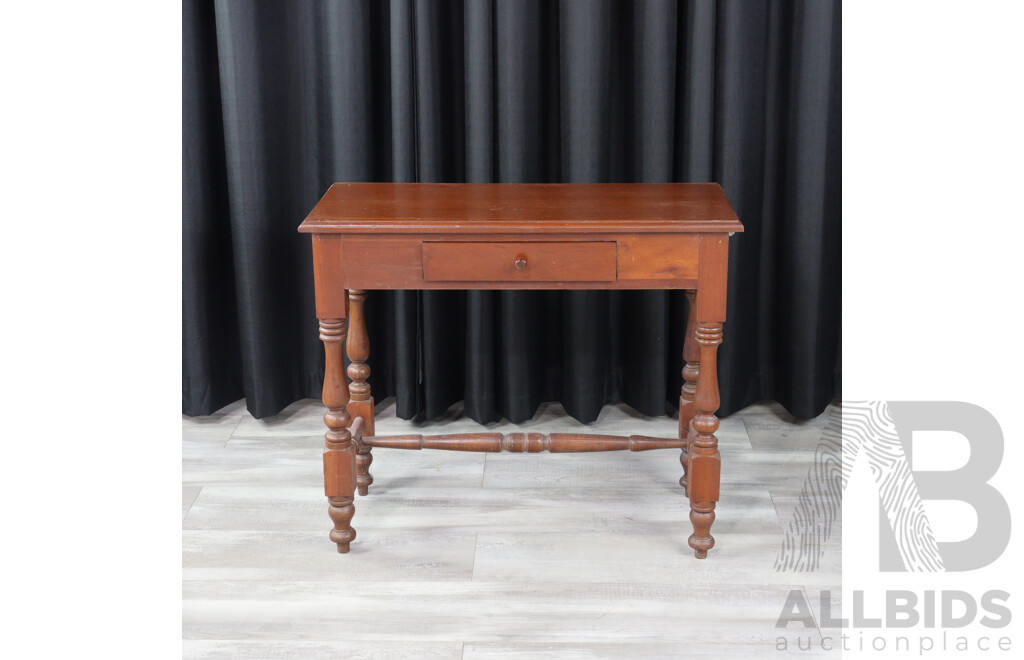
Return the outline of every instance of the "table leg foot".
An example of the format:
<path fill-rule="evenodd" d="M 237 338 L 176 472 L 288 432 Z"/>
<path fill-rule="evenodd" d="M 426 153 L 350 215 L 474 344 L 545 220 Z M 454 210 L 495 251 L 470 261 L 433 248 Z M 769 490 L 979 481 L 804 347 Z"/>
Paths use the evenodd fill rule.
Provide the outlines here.
<path fill-rule="evenodd" d="M 715 539 L 710 533 L 710 529 L 715 519 L 714 502 L 691 504 L 690 520 L 693 526 L 694 532 L 688 539 L 689 546 L 694 549 L 696 558 L 703 559 L 707 557 L 707 553 L 715 544 Z"/>
<path fill-rule="evenodd" d="M 350 547 L 350 542 L 356 538 L 356 532 L 350 525 L 356 509 L 352 503 L 352 498 L 329 498 L 329 515 L 335 525 L 330 534 L 330 539 L 337 544 L 338 553 L 349 553 Z"/>

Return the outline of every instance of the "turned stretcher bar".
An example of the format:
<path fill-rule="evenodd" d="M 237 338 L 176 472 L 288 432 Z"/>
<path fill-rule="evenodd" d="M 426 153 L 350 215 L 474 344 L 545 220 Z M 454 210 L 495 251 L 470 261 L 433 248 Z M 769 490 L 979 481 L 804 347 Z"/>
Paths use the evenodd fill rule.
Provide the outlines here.
<path fill-rule="evenodd" d="M 411 449 L 415 450 L 430 449 L 477 452 L 495 452 L 534 453 L 547 451 L 553 453 L 620 451 L 645 451 L 657 449 L 685 449 L 687 440 L 675 438 L 661 438 L 637 435 L 623 436 L 590 434 L 556 433 L 547 434 L 537 433 L 466 433 L 462 434 L 376 436 L 359 437 L 358 442 L 367 447 L 376 448 Z"/>

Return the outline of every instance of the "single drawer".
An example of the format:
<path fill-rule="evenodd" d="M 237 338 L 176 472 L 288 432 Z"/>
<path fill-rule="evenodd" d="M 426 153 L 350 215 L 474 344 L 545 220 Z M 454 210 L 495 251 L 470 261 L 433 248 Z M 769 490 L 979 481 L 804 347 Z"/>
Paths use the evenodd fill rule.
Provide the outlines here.
<path fill-rule="evenodd" d="M 616 241 L 595 241 L 591 242 L 423 242 L 422 247 L 423 278 L 427 281 L 462 282 L 538 281 L 557 282 L 612 282 L 616 280 Z"/>

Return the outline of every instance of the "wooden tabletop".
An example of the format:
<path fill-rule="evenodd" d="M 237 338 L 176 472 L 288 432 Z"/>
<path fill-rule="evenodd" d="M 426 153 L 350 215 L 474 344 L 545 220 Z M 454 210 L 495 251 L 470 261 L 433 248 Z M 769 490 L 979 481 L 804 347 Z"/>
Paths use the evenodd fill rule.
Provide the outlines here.
<path fill-rule="evenodd" d="M 720 186 L 714 183 L 558 184 L 451 184 L 429 183 L 334 183 L 299 227 L 300 233 L 473 233 L 490 232 L 535 233 L 580 231 L 594 233 L 648 232 L 680 233 L 697 232 L 742 232 L 743 228 Z"/>

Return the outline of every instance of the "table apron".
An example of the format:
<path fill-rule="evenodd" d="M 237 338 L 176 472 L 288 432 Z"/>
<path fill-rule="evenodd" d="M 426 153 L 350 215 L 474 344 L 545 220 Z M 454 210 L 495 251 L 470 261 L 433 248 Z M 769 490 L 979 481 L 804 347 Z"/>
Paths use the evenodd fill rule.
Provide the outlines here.
<path fill-rule="evenodd" d="M 313 234 L 314 262 L 318 293 L 333 289 L 385 290 L 390 289 L 424 290 L 429 289 L 692 289 L 698 286 L 701 234 L 549 234 L 541 236 L 511 235 L 424 235 Z M 472 256 L 480 243 L 527 246 L 535 243 L 541 258 L 551 255 L 551 245 L 560 243 L 599 244 L 609 245 L 608 261 L 593 269 L 595 281 L 586 281 L 585 271 L 567 271 L 563 279 L 557 279 L 558 268 L 548 264 L 531 262 L 521 273 L 514 270 L 510 258 L 507 278 L 495 277 L 491 269 L 484 269 L 479 280 L 473 278 L 481 260 Z M 457 272 L 461 265 L 449 263 L 445 269 L 424 266 L 424 244 L 466 244 L 466 264 L 460 274 L 451 274 L 452 280 L 439 279 L 436 272 Z M 457 255 L 457 248 L 446 250 L 445 255 Z M 435 251 L 427 247 L 428 257 Z"/>

